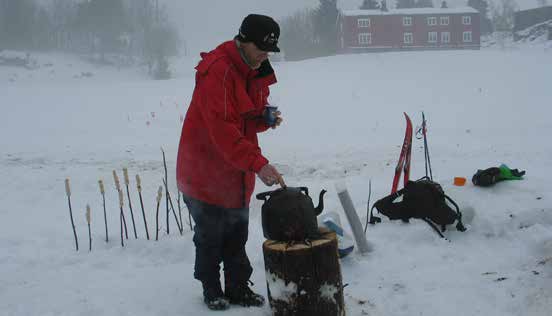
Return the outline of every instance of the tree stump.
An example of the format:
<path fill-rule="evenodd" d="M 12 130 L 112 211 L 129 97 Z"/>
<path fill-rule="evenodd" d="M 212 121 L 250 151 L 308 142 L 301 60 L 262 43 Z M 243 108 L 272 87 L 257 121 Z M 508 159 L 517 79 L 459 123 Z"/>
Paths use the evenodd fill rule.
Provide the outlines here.
<path fill-rule="evenodd" d="M 271 240 L 265 241 L 263 245 L 268 298 L 274 316 L 289 316 L 296 315 L 307 316 L 311 315 L 322 316 L 345 316 L 342 279 L 338 254 L 338 248 L 336 234 L 324 228 L 320 228 L 321 238 L 310 242 L 292 244 Z"/>

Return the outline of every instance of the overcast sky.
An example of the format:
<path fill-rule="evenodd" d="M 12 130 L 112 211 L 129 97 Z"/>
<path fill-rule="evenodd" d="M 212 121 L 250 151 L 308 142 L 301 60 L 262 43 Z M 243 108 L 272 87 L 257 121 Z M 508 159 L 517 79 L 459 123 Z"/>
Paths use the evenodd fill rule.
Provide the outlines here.
<path fill-rule="evenodd" d="M 214 48 L 218 43 L 232 38 L 236 35 L 242 20 L 248 13 L 256 13 L 269 15 L 277 19 L 283 17 L 303 8 L 310 7 L 314 7 L 318 4 L 319 0 L 183 0 L 160 0 L 160 2 L 167 4 L 173 21 L 179 26 L 181 37 L 185 41 L 193 54 Z"/>

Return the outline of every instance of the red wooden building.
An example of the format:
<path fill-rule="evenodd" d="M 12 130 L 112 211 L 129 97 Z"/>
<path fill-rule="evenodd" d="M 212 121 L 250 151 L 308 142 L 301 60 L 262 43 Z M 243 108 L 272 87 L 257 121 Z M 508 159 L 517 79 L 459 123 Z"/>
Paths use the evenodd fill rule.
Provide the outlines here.
<path fill-rule="evenodd" d="M 463 8 L 425 8 L 378 10 L 342 10 L 338 19 L 338 52 L 345 53 L 376 51 L 410 50 L 447 49 L 480 49 L 480 20 L 478 11 L 470 7 Z"/>

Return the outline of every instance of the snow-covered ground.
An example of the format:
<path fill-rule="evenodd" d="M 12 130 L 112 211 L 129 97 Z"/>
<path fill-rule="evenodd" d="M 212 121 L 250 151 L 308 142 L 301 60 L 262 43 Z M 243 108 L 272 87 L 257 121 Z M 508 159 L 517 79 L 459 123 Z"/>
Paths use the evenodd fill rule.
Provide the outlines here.
<path fill-rule="evenodd" d="M 350 55 L 274 64 L 280 81 L 273 89 L 272 102 L 279 106 L 286 118 L 282 127 L 261 136 L 261 145 L 267 157 L 281 169 L 289 186 L 308 186 L 313 193 L 327 188 L 326 211 L 338 212 L 346 222 L 335 191 L 335 182 L 345 181 L 362 221 L 365 217 L 369 179 L 373 182 L 372 203 L 389 192 L 394 168 L 404 133 L 404 111 L 419 125 L 423 110 L 428 121 L 428 139 L 434 177 L 464 210 L 473 208 L 475 214 L 467 232 L 446 231 L 451 242 L 442 241 L 424 222 L 387 222 L 368 228 L 367 236 L 375 250 L 364 257 L 356 252 L 342 260 L 347 315 L 550 315 L 552 311 L 552 259 L 552 217 L 552 194 L 550 190 L 552 147 L 547 135 L 551 135 L 552 71 L 552 50 L 549 44 L 505 49 L 487 48 L 480 51 L 440 51 Z M 31 69 L 0 67 L 0 189 L 0 315 L 201 315 L 211 313 L 202 302 L 200 284 L 193 279 L 194 248 L 190 229 L 186 226 L 181 237 L 171 216 L 170 236 L 161 231 L 158 242 L 146 240 L 134 177 L 137 172 L 142 177 L 144 202 L 150 235 L 154 236 L 156 191 L 163 178 L 161 146 L 167 154 L 171 192 L 176 196 L 174 169 L 181 124 L 193 90 L 195 57 L 174 62 L 176 78 L 168 81 L 153 81 L 137 70 L 92 67 L 71 56 L 50 54 L 34 56 L 43 67 Z M 118 203 L 111 173 L 115 168 L 122 179 L 122 167 L 128 167 L 131 177 L 131 192 L 138 239 L 133 236 L 129 211 L 125 204 L 129 238 L 121 249 L 119 238 Z M 256 291 L 266 294 L 259 201 L 251 201 L 250 239 L 247 247 L 254 269 L 253 280 Z M 469 180 L 476 170 L 502 164 L 528 171 L 524 181 L 503 182 L 491 188 L 474 187 Z M 80 249 L 76 253 L 64 186 L 66 177 L 71 179 L 72 203 Z M 424 176 L 422 140 L 415 140 L 413 148 L 412 178 Z M 101 197 L 97 182 L 99 178 L 105 181 L 110 243 L 105 242 Z M 262 308 L 231 308 L 225 315 L 270 315 L 269 306 Z M 88 253 L 88 233 L 84 215 L 86 204 L 91 205 L 93 250 Z M 468 177 L 468 184 L 462 188 L 451 185 L 454 176 Z M 165 230 L 165 207 L 162 203 L 160 221 Z M 256 192 L 268 190 L 259 181 Z"/>

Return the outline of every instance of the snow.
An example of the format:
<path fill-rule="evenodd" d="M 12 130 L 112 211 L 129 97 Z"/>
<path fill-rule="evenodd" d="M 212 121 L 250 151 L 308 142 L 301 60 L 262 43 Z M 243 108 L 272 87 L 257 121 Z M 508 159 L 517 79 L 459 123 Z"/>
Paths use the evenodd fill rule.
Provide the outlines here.
<path fill-rule="evenodd" d="M 268 270 L 265 270 L 268 289 L 270 290 L 271 296 L 273 300 L 278 301 L 290 302 L 291 297 L 297 294 L 297 285 L 293 282 L 287 282 Z M 301 293 L 301 295 L 305 294 L 304 289 Z"/>
<path fill-rule="evenodd" d="M 321 298 L 328 301 L 333 302 L 333 304 L 336 304 L 335 296 L 338 292 L 338 288 L 336 286 L 329 284 L 325 283 L 320 287 L 319 292 L 319 294 Z"/>
<path fill-rule="evenodd" d="M 263 152 L 283 173 L 288 186 L 307 186 L 314 193 L 327 188 L 325 212 L 336 212 L 346 221 L 333 183 L 344 182 L 363 223 L 368 195 L 368 181 L 372 179 L 372 202 L 388 194 L 405 127 L 402 111 L 408 113 L 416 126 L 420 124 L 423 110 L 428 121 L 428 140 L 434 177 L 469 216 L 467 233 L 450 230 L 445 233 L 450 242 L 441 239 L 423 222 L 413 221 L 409 224 L 388 221 L 368 227 L 367 238 L 375 249 L 364 257 L 356 251 L 341 261 L 347 315 L 550 315 L 552 304 L 552 259 L 552 193 L 550 189 L 552 145 L 546 138 L 552 133 L 551 114 L 552 47 L 549 42 L 528 45 L 493 46 L 477 51 L 404 52 L 345 55 L 294 62 L 274 63 L 279 79 L 271 94 L 285 117 L 284 125 L 260 137 Z M 176 205 L 174 170 L 181 123 L 193 90 L 195 57 L 172 62 L 176 78 L 168 81 L 151 81 L 142 69 L 97 67 L 71 56 L 56 54 L 31 54 L 41 67 L 34 69 L 0 67 L 0 173 L 2 194 L 0 212 L 0 315 L 180 315 L 209 313 L 202 300 L 200 284 L 193 279 L 194 249 L 191 231 L 185 222 L 183 235 L 179 235 L 171 214 L 170 235 L 165 234 L 165 204 L 161 201 L 159 241 L 147 240 L 134 180 L 136 172 L 142 177 L 143 195 L 150 235 L 155 238 L 155 195 L 164 175 L 160 146 L 167 154 L 169 185 Z M 113 184 L 112 169 L 121 175 L 123 166 L 129 170 L 138 239 L 131 232 L 122 249 L 119 241 L 118 197 Z M 266 277 L 263 260 L 260 201 L 251 200 L 250 236 L 247 248 L 254 271 L 252 279 L 256 291 L 266 295 Z M 490 188 L 473 187 L 469 180 L 476 170 L 502 164 L 528 171 L 524 180 L 500 183 Z M 413 141 L 412 179 L 424 176 L 422 140 Z M 75 251 L 64 183 L 70 177 L 72 207 L 81 250 Z M 105 242 L 99 178 L 105 182 L 110 243 Z M 262 308 L 232 307 L 225 315 L 270 315 L 268 304 Z M 91 209 L 93 251 L 88 253 L 88 235 L 85 213 L 87 203 Z M 461 188 L 451 184 L 455 176 L 467 177 L 468 183 Z M 126 201 L 124 208 L 130 232 L 132 226 Z M 259 181 L 256 192 L 268 190 Z M 93 72 L 91 77 L 78 75 Z"/>

